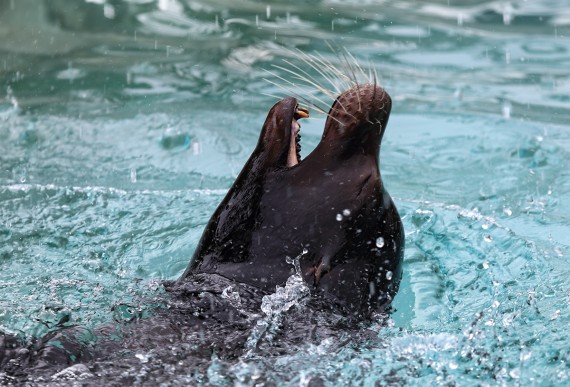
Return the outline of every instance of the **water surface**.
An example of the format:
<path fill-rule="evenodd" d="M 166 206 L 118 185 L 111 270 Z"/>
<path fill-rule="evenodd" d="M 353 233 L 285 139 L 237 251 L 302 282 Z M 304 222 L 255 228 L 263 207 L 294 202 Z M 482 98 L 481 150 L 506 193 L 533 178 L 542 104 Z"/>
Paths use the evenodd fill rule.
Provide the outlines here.
<path fill-rule="evenodd" d="M 314 74 L 294 52 L 319 53 L 343 69 L 328 41 L 341 52 L 345 46 L 363 66 L 373 66 L 393 100 L 393 111 L 381 150 L 382 176 L 403 217 L 407 237 L 403 282 L 388 324 L 375 327 L 380 340 L 367 346 L 334 345 L 326 340 L 317 347 L 308 345 L 288 355 L 267 359 L 251 357 L 228 363 L 213 358 L 209 371 L 196 379 L 176 370 L 167 377 L 171 383 L 254 384 L 257 379 L 302 386 L 321 379 L 326 385 L 355 384 L 465 385 L 486 384 L 551 385 L 569 383 L 570 255 L 570 126 L 570 10 L 563 0 L 513 2 L 481 0 L 380 1 L 237 1 L 127 0 L 69 1 L 0 0 L 0 294 L 0 330 L 30 338 L 70 323 L 91 326 L 122 318 L 119 311 L 147 308 L 143 300 L 161 293 L 160 280 L 177 278 L 184 270 L 205 225 L 255 145 L 265 114 L 276 100 L 268 95 L 288 94 L 263 78 L 287 85 L 266 70 L 291 80 L 291 74 L 273 66 L 297 65 Z M 325 119 L 311 107 L 312 119 L 303 122 L 303 155 L 319 141 Z M 309 85 L 295 81 L 294 91 L 319 104 Z"/>

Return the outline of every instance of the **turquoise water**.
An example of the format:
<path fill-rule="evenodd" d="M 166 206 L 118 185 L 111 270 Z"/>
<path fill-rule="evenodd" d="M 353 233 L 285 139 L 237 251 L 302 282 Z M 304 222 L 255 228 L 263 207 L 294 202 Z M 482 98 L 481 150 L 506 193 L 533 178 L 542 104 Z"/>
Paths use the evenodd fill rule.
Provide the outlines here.
<path fill-rule="evenodd" d="M 290 74 L 272 65 L 285 66 L 283 59 L 303 67 L 294 50 L 317 52 L 338 63 L 327 43 L 346 48 L 364 65 L 374 67 L 393 100 L 393 113 L 382 145 L 381 168 L 384 180 L 402 215 L 407 236 L 403 283 L 388 324 L 374 327 L 380 340 L 366 346 L 335 345 L 327 340 L 272 359 L 244 358 L 232 363 L 214 359 L 202 382 L 251 385 L 262 376 L 278 384 L 306 385 L 319 379 L 327 385 L 353 384 L 468 385 L 570 385 L 570 262 L 570 126 L 570 8 L 564 0 L 518 1 L 327 1 L 297 2 L 137 0 L 64 1 L 0 0 L 0 295 L 0 330 L 30 338 L 70 323 L 92 326 L 123 318 L 133 310 L 147 308 L 145 300 L 162 292 L 159 280 L 177 278 L 184 270 L 206 223 L 252 150 L 268 110 L 283 91 L 263 78 L 286 84 L 264 70 L 292 79 Z M 325 119 L 311 107 L 312 118 L 302 124 L 304 156 L 320 139 Z M 172 372 L 171 383 L 184 383 L 185 374 Z M 308 84 L 294 90 L 312 100 Z"/>

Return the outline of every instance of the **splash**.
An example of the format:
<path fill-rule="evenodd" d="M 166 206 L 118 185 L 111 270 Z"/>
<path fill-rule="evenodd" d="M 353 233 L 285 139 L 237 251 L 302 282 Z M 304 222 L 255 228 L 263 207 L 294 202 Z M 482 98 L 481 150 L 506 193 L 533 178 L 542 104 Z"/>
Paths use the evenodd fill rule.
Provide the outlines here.
<path fill-rule="evenodd" d="M 301 272 L 299 260 L 306 251 L 305 250 L 300 255 L 293 259 L 286 257 L 287 263 L 294 265 L 295 273 L 289 277 L 284 287 L 277 286 L 275 293 L 263 297 L 261 307 L 262 311 L 266 316 L 258 321 L 246 342 L 245 346 L 248 351 L 245 356 L 247 358 L 254 356 L 256 350 L 263 341 L 272 342 L 278 331 L 284 316 L 293 306 L 302 307 L 305 301 L 310 294 L 310 290 L 301 277 Z"/>

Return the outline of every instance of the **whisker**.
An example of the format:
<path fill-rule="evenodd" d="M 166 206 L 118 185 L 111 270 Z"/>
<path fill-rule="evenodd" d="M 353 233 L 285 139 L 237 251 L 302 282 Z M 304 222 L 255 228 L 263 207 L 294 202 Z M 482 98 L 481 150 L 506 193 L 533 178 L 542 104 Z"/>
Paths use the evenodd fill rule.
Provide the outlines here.
<path fill-rule="evenodd" d="M 341 106 L 345 113 L 346 114 L 347 114 L 353 118 L 356 119 L 356 117 L 350 113 L 348 111 L 345 107 L 340 100 L 341 99 L 337 99 L 336 102 L 337 103 Z M 337 110 L 339 109 L 334 109 Z"/>
<path fill-rule="evenodd" d="M 349 88 L 353 86 L 358 83 L 356 79 L 350 79 L 350 74 L 354 74 L 348 66 L 347 68 L 348 62 L 345 57 L 344 61 L 339 54 L 339 50 L 335 49 L 328 41 L 327 44 L 329 47 L 333 52 L 337 58 L 340 65 L 345 73 L 349 74 L 349 75 L 345 75 L 346 78 L 352 82 L 349 82 Z"/>
<path fill-rule="evenodd" d="M 346 47 L 345 46 L 344 50 L 348 56 L 352 59 L 353 62 L 364 78 L 368 81 L 369 78 L 367 78 L 366 74 L 361 66 L 354 56 L 350 53 Z"/>
<path fill-rule="evenodd" d="M 295 91 L 285 86 L 272 81 L 266 78 L 263 78 L 263 80 L 283 90 L 297 98 L 304 101 L 304 102 L 313 107 L 324 114 L 328 114 L 324 109 L 317 105 L 312 101 L 309 100 L 305 97 L 299 94 Z"/>
<path fill-rule="evenodd" d="M 342 54 L 344 60 L 348 66 L 350 71 L 351 71 L 353 77 L 356 84 L 357 91 L 356 95 L 357 95 L 359 109 L 357 110 L 362 111 L 362 107 L 360 95 L 360 86 L 356 76 L 356 74 L 351 64 L 343 51 Z M 343 49 L 346 50 L 346 48 Z"/>
<path fill-rule="evenodd" d="M 297 50 L 300 55 L 299 58 L 300 59 L 307 64 L 316 71 L 328 81 L 335 89 L 337 93 L 341 93 L 341 91 L 332 79 L 319 68 L 311 62 L 315 62 L 317 58 L 314 57 L 299 50 Z"/>
<path fill-rule="evenodd" d="M 349 77 L 332 64 L 332 62 L 325 58 L 321 53 L 317 53 L 314 59 L 318 60 L 331 75 L 336 77 L 343 87 L 345 89 L 349 88 L 353 86 Z"/>
<path fill-rule="evenodd" d="M 304 78 L 300 77 L 299 74 L 292 70 L 278 65 L 273 65 L 271 66 L 287 72 L 295 76 L 295 78 L 304 81 L 310 85 L 314 86 L 318 90 L 324 94 L 328 96 L 334 100 L 337 97 L 333 93 L 326 89 L 322 86 L 320 84 L 316 83 L 316 79 L 306 72 L 297 66 L 288 62 L 285 59 L 285 62 L 305 74 L 312 79 Z"/>
<path fill-rule="evenodd" d="M 259 93 L 262 95 L 277 99 L 279 100 L 284 99 L 280 96 L 277 96 L 272 94 L 264 93 Z"/>
<path fill-rule="evenodd" d="M 379 78 L 375 67 L 373 67 L 374 77 L 374 84 L 375 88 L 377 86 L 379 82 Z"/>
<path fill-rule="evenodd" d="M 351 63 L 350 62 L 343 51 L 342 53 L 341 51 L 342 57 L 348 68 L 353 77 L 353 79 L 357 86 L 358 86 L 359 83 L 354 70 Z"/>
<path fill-rule="evenodd" d="M 298 87 L 298 85 L 286 79 L 275 73 L 265 69 L 264 70 L 273 76 L 293 86 Z M 316 100 L 325 105 L 327 105 L 327 103 L 319 98 L 314 96 L 313 96 Z"/>

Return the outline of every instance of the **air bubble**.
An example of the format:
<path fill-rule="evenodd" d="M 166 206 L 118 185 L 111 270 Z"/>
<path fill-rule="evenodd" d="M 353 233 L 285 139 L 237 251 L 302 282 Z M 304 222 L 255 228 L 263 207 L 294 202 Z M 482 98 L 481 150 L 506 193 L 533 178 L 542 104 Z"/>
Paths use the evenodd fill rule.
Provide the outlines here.
<path fill-rule="evenodd" d="M 376 245 L 378 248 L 382 248 L 385 244 L 384 238 L 382 237 L 378 237 L 376 240 Z"/>

